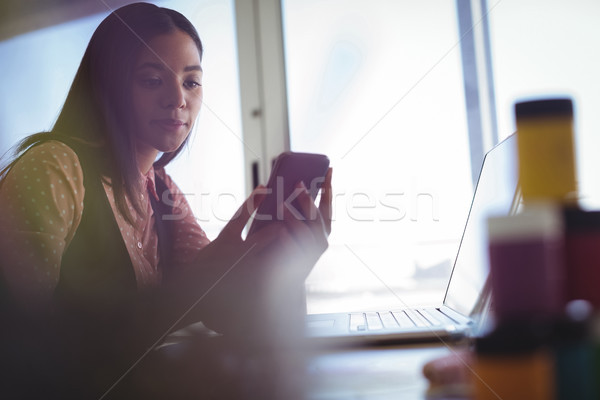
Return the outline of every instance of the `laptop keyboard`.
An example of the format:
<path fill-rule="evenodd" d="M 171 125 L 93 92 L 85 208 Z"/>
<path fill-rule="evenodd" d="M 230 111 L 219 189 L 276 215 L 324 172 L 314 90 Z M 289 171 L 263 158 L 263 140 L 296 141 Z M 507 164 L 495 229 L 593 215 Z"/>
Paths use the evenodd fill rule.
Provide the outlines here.
<path fill-rule="evenodd" d="M 418 327 L 433 327 L 441 325 L 444 323 L 450 323 L 454 322 L 436 309 L 416 309 L 412 310 L 404 310 L 380 312 L 350 313 L 350 331 L 376 331 L 377 330 Z"/>

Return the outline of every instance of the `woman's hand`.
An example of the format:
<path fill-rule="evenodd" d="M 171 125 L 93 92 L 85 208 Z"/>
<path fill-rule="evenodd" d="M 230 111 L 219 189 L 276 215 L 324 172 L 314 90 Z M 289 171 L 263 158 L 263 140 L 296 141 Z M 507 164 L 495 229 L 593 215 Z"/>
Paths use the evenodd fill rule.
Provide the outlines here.
<path fill-rule="evenodd" d="M 287 253 L 285 259 L 281 262 L 285 265 L 292 265 L 296 272 L 300 274 L 296 279 L 305 280 L 319 258 L 328 247 L 328 237 L 331 231 L 331 220 L 332 192 L 331 185 L 332 171 L 330 167 L 321 189 L 321 200 L 317 208 L 303 183 L 299 183 L 296 187 L 298 193 L 295 204 L 299 209 L 301 216 L 295 213 L 284 206 L 282 223 L 286 228 L 279 240 L 280 244 L 285 248 Z"/>
<path fill-rule="evenodd" d="M 251 216 L 264 199 L 266 194 L 264 186 L 258 186 L 239 208 L 231 219 L 222 230 L 217 238 L 211 242 L 208 246 L 201 250 L 198 257 L 194 263 L 194 267 L 205 268 L 203 267 L 212 268 L 216 267 L 228 269 L 228 267 L 237 262 L 248 252 L 255 252 L 267 246 L 274 239 L 272 229 L 254 240 L 245 240 L 242 238 L 243 232 Z"/>
<path fill-rule="evenodd" d="M 322 185 L 320 202 L 317 208 L 303 184 L 297 185 L 298 195 L 296 199 L 301 216 L 297 219 L 297 214 L 284 207 L 283 220 L 274 222 L 252 234 L 244 240 L 242 234 L 251 216 L 265 198 L 266 192 L 264 186 L 257 187 L 237 211 L 233 217 L 213 242 L 201 251 L 196 264 L 211 266 L 217 265 L 226 270 L 235 263 L 243 262 L 247 264 L 251 261 L 262 265 L 261 269 L 273 268 L 276 262 L 284 264 L 293 263 L 304 260 L 304 270 L 310 270 L 321 255 L 328 247 L 328 237 L 331 231 L 332 199 L 332 189 L 331 184 L 332 171 L 330 167 Z"/>
<path fill-rule="evenodd" d="M 257 327 L 256 323 L 261 321 L 261 325 L 271 327 L 275 324 L 285 324 L 285 319 L 291 327 L 290 318 L 301 315 L 303 320 L 305 310 L 304 281 L 319 258 L 328 247 L 328 236 L 331 230 L 331 171 L 330 169 L 323 184 L 320 203 L 317 207 L 304 186 L 298 185 L 297 207 L 304 217 L 300 218 L 289 210 L 284 210 L 283 219 L 272 223 L 243 239 L 242 234 L 251 216 L 263 200 L 266 192 L 264 187 L 257 187 L 214 241 L 201 251 L 195 265 L 188 269 L 192 276 L 186 278 L 184 285 L 188 290 L 196 291 L 197 305 L 202 319 L 215 329 L 223 332 L 246 335 Z"/>

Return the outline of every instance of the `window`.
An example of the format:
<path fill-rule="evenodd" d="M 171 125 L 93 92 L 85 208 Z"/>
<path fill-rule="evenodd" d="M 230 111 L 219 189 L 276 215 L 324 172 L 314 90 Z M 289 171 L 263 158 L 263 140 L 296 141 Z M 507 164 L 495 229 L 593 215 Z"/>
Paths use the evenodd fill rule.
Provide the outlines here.
<path fill-rule="evenodd" d="M 334 170 L 334 223 L 330 247 L 307 281 L 309 312 L 323 312 L 407 303 L 424 299 L 441 301 L 464 224 L 472 193 L 471 173 L 459 39 L 455 3 L 446 1 L 325 1 L 285 0 L 283 4 L 284 41 L 286 58 L 291 148 L 295 151 L 322 152 L 330 156 Z"/>
<path fill-rule="evenodd" d="M 96 15 L 24 34 L 0 42 L 0 82 L 3 94 L 0 98 L 0 154 L 3 154 L 27 134 L 51 129 L 59 113 L 88 42 L 95 28 L 106 15 Z"/>

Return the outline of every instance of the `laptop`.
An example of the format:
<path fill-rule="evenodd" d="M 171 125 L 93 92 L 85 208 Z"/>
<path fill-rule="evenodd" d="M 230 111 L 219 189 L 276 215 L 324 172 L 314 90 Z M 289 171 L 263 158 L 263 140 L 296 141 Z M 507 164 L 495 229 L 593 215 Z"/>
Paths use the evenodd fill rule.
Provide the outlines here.
<path fill-rule="evenodd" d="M 439 305 L 435 306 L 379 310 L 368 312 L 356 312 L 307 315 L 306 326 L 307 336 L 312 339 L 330 341 L 340 344 L 348 343 L 352 344 L 415 341 L 451 340 L 471 335 L 482 329 L 489 308 L 490 294 L 488 283 L 488 266 L 486 226 L 487 217 L 493 215 L 510 215 L 515 213 L 521 204 L 518 183 L 516 133 L 498 144 L 485 155 L 467 219 L 444 297 L 438 300 Z"/>

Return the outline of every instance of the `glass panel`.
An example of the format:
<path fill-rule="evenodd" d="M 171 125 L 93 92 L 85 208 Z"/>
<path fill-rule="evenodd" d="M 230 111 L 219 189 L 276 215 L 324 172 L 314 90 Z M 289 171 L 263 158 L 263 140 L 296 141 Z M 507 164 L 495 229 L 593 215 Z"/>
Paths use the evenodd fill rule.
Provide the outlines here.
<path fill-rule="evenodd" d="M 576 150 L 578 155 L 578 166 L 579 182 L 584 205 L 596 208 L 600 207 L 600 188 L 597 175 L 600 165 L 598 154 L 600 147 L 600 120 L 597 116 L 600 108 L 600 81 L 597 76 L 600 69 L 600 53 L 598 49 L 600 42 L 600 2 L 593 0 L 576 0 L 567 2 L 558 0 L 532 0 L 525 2 L 514 0 L 503 0 L 493 7 L 490 17 L 491 40 L 496 93 L 497 97 L 499 133 L 506 136 L 515 130 L 513 105 L 516 101 L 525 97 L 551 96 L 566 94 L 572 96 L 575 101 Z"/>
<path fill-rule="evenodd" d="M 325 153 L 331 158 L 334 171 L 334 223 L 330 247 L 307 281 L 309 312 L 325 312 L 409 303 L 425 300 L 441 303 L 472 195 L 464 94 L 455 3 L 450 1 L 411 1 L 285 0 L 284 5 L 284 36 L 288 82 L 291 150 Z"/>
<path fill-rule="evenodd" d="M 244 199 L 243 155 L 241 141 L 241 123 L 233 3 L 229 0 L 206 0 L 200 1 L 173 0 L 154 3 L 178 10 L 188 17 L 196 26 L 205 47 L 203 62 L 204 74 L 204 104 L 189 147 L 178 159 L 168 166 L 168 170 L 190 201 L 193 211 L 210 238 L 214 238 Z M 0 42 L 0 85 L 3 89 L 3 95 L 0 99 L 0 150 L 2 154 L 21 138 L 28 134 L 51 128 L 64 100 L 90 37 L 107 12 L 86 18 L 39 30 Z"/>
<path fill-rule="evenodd" d="M 0 85 L 2 92 L 0 99 L 0 154 L 3 154 L 25 136 L 29 134 L 51 129 L 65 99 L 90 37 L 97 26 L 107 14 L 102 14 L 80 19 L 75 21 L 23 34 L 0 42 Z"/>

